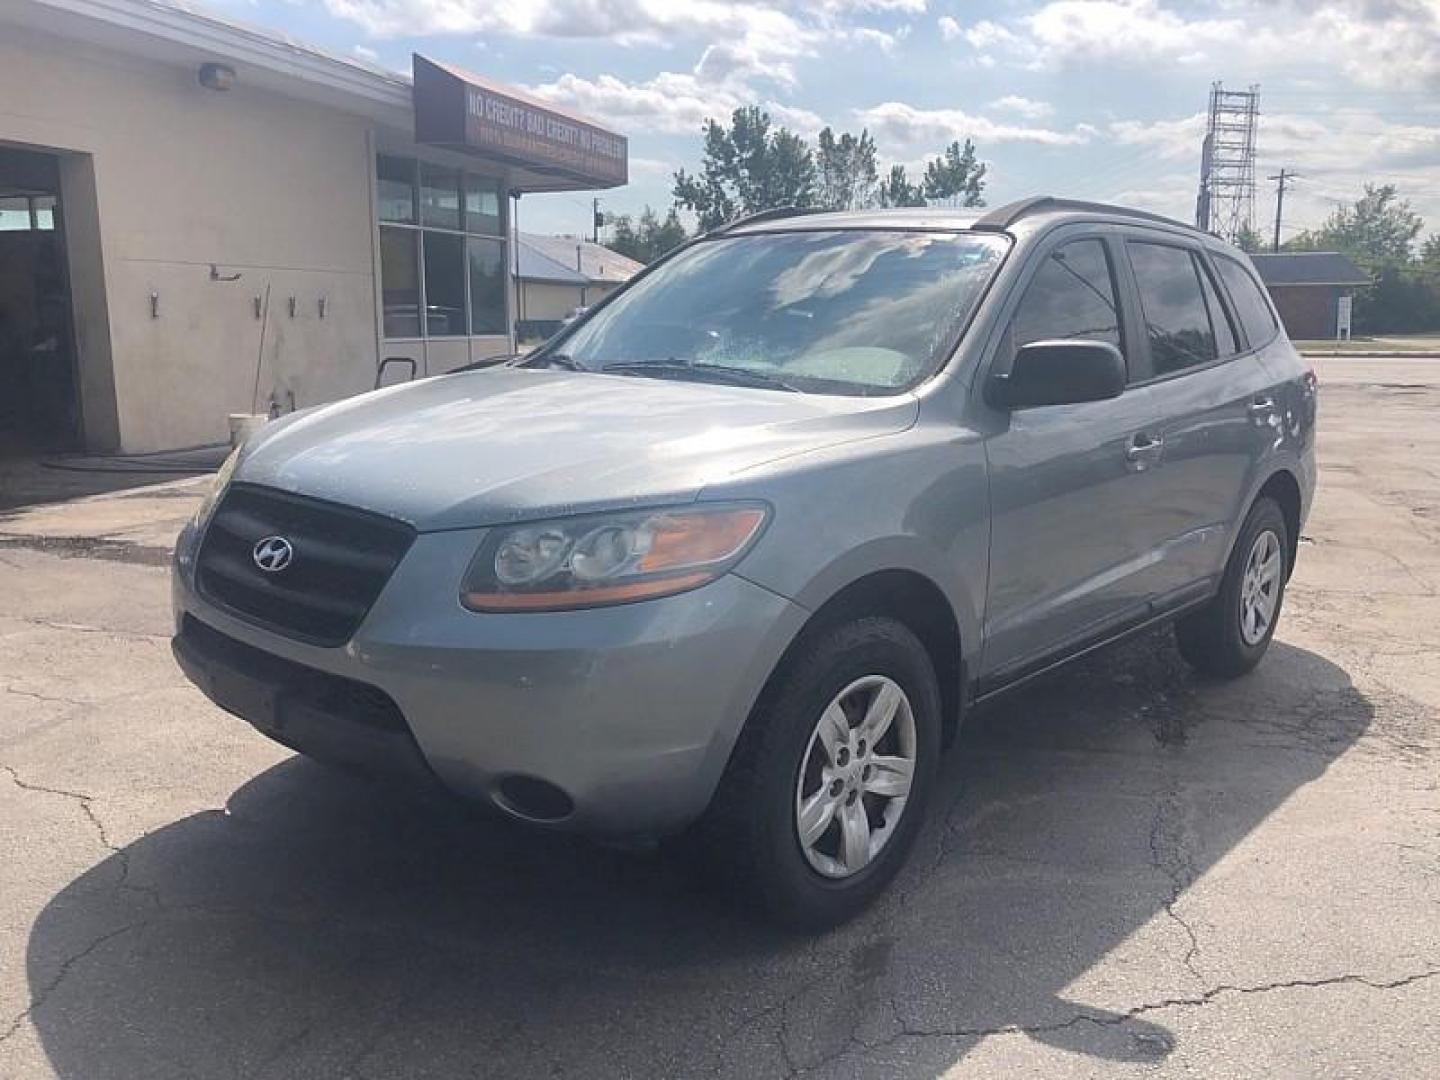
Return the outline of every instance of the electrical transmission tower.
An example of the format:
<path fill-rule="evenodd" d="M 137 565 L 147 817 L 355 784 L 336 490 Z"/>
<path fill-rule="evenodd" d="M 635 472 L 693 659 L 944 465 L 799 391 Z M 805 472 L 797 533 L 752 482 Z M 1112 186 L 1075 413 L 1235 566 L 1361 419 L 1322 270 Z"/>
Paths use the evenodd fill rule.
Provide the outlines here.
<path fill-rule="evenodd" d="M 1245 91 L 1227 91 L 1218 80 L 1211 87 L 1207 130 L 1202 147 L 1200 184 L 1196 210 L 1196 223 L 1199 228 L 1233 241 L 1237 240 L 1241 232 L 1253 229 L 1253 208 L 1255 189 L 1255 157 L 1259 86 L 1253 84 Z"/>

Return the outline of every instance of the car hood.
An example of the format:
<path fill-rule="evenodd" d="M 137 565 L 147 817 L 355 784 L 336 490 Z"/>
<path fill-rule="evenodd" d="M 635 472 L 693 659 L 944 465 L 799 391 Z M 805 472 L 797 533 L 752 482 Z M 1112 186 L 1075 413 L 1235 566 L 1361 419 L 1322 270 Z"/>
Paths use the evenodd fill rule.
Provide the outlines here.
<path fill-rule="evenodd" d="M 579 373 L 544 369 L 501 368 L 424 380 L 363 395 L 286 418 L 263 429 L 247 449 L 234 478 L 398 517 L 423 531 L 486 525 L 583 511 L 690 501 L 707 485 L 780 458 L 906 429 L 914 423 L 918 405 L 912 395 L 878 398 L 814 395 L 685 381 Z"/>

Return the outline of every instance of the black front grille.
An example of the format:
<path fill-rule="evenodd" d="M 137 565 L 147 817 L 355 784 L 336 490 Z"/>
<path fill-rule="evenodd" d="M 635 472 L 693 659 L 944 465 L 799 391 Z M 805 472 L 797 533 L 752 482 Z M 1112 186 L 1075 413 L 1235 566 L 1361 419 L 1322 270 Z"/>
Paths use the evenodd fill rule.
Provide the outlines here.
<path fill-rule="evenodd" d="M 198 590 L 210 601 L 253 622 L 314 644 L 341 645 L 353 635 L 414 538 L 413 528 L 393 519 L 323 501 L 244 484 L 235 484 L 227 491 L 208 526 L 197 561 Z M 255 551 L 259 541 L 276 536 L 285 538 L 294 554 L 288 566 L 277 572 L 266 572 L 256 564 Z"/>

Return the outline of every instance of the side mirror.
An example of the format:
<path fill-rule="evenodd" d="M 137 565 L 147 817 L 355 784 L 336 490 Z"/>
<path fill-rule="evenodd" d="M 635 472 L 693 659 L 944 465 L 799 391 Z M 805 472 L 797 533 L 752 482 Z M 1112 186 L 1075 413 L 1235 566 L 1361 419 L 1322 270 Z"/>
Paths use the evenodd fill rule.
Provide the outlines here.
<path fill-rule="evenodd" d="M 1011 409 L 1078 403 L 1111 399 L 1123 393 L 1127 379 L 1124 359 L 1119 349 L 1110 343 L 1087 340 L 1044 340 L 1026 344 L 1017 350 L 1010 373 L 993 376 L 989 394 L 994 405 Z"/>

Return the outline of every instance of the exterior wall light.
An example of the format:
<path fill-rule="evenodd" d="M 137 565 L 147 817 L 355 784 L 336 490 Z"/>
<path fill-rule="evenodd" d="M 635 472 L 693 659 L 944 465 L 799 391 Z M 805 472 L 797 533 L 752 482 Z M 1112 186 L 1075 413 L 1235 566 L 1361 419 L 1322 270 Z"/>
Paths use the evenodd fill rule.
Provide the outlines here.
<path fill-rule="evenodd" d="M 222 92 L 230 90 L 235 83 L 236 73 L 234 68 L 226 64 L 211 62 L 200 64 L 197 75 L 199 84 L 209 89 Z"/>

